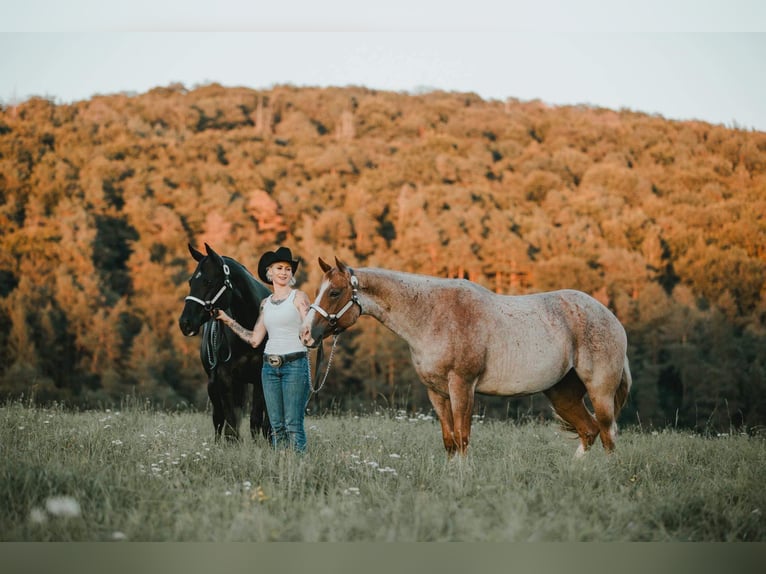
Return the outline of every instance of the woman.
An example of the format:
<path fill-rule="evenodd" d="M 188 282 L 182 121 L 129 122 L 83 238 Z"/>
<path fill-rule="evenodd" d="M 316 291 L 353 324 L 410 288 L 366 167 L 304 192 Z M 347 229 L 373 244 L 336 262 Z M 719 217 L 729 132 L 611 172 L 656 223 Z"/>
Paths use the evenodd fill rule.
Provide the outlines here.
<path fill-rule="evenodd" d="M 304 425 L 304 415 L 310 392 L 310 374 L 306 347 L 301 342 L 298 335 L 301 324 L 307 313 L 310 305 L 309 297 L 302 291 L 294 288 L 295 280 L 294 276 L 300 261 L 293 260 L 290 248 L 280 247 L 274 252 L 266 252 L 260 259 L 258 265 L 258 275 L 261 280 L 273 287 L 273 294 L 263 301 L 259 318 L 251 331 L 244 328 L 222 310 L 217 310 L 216 318 L 221 320 L 246 342 L 256 348 L 268 334 L 262 370 L 262 384 L 272 431 L 272 441 L 275 448 L 291 447 L 298 452 L 305 452 L 306 440 Z"/>

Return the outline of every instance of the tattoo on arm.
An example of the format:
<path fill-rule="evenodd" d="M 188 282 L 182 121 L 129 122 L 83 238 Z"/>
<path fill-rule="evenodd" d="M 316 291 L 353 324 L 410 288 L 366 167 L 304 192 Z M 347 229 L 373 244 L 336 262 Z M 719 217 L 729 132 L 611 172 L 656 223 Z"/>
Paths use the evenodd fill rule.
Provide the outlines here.
<path fill-rule="evenodd" d="M 307 295 L 302 291 L 298 291 L 296 299 L 296 307 L 298 308 L 301 318 L 305 318 L 306 314 L 307 314 L 310 307 L 310 302 Z"/>
<path fill-rule="evenodd" d="M 246 329 L 233 319 L 228 325 L 234 333 L 238 335 L 242 340 L 248 343 L 252 344 L 253 331 Z"/>

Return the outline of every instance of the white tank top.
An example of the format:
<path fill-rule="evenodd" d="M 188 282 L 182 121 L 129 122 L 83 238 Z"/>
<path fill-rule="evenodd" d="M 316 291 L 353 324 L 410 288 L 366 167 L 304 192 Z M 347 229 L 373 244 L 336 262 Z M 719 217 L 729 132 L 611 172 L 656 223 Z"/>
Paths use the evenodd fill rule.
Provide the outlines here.
<path fill-rule="evenodd" d="M 299 338 L 299 332 L 302 321 L 300 314 L 294 303 L 296 290 L 292 290 L 286 299 L 276 306 L 272 301 L 272 295 L 268 298 L 264 306 L 264 322 L 268 335 L 265 351 L 266 354 L 272 354 L 283 355 L 291 353 L 307 351 Z"/>

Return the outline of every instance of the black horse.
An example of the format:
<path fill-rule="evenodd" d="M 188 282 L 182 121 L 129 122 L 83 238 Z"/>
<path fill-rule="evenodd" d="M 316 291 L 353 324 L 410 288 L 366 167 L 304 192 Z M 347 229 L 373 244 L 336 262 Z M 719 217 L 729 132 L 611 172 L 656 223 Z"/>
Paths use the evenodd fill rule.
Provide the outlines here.
<path fill-rule="evenodd" d="M 223 435 L 227 440 L 238 441 L 240 424 L 247 399 L 247 384 L 253 386 L 250 425 L 251 436 L 256 439 L 260 431 L 267 439 L 271 430 L 266 410 L 261 377 L 264 343 L 255 349 L 245 343 L 220 321 L 211 318 L 212 309 L 221 308 L 246 328 L 252 329 L 259 315 L 262 300 L 270 295 L 270 290 L 256 280 L 245 267 L 233 259 L 218 254 L 206 243 L 207 256 L 189 244 L 189 251 L 198 264 L 189 282 L 191 288 L 178 323 L 184 336 L 194 336 L 203 328 L 200 355 L 203 366 L 208 376 L 208 393 L 213 409 L 212 415 L 216 440 Z"/>

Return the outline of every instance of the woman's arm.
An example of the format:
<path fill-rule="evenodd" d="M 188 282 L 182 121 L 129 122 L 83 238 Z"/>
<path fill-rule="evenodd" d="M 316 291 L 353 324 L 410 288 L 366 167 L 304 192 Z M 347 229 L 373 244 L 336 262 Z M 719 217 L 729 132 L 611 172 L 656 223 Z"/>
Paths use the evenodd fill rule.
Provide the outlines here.
<path fill-rule="evenodd" d="M 256 349 L 263 341 L 267 333 L 263 319 L 263 303 L 259 316 L 252 330 L 246 329 L 235 320 L 223 311 L 218 309 L 215 318 L 220 320 L 230 328 L 238 336 L 244 341 Z"/>
<path fill-rule="evenodd" d="M 296 295 L 294 299 L 294 306 L 298 309 L 301 319 L 304 320 L 309 310 L 311 303 L 306 293 L 300 290 L 296 290 Z"/>

